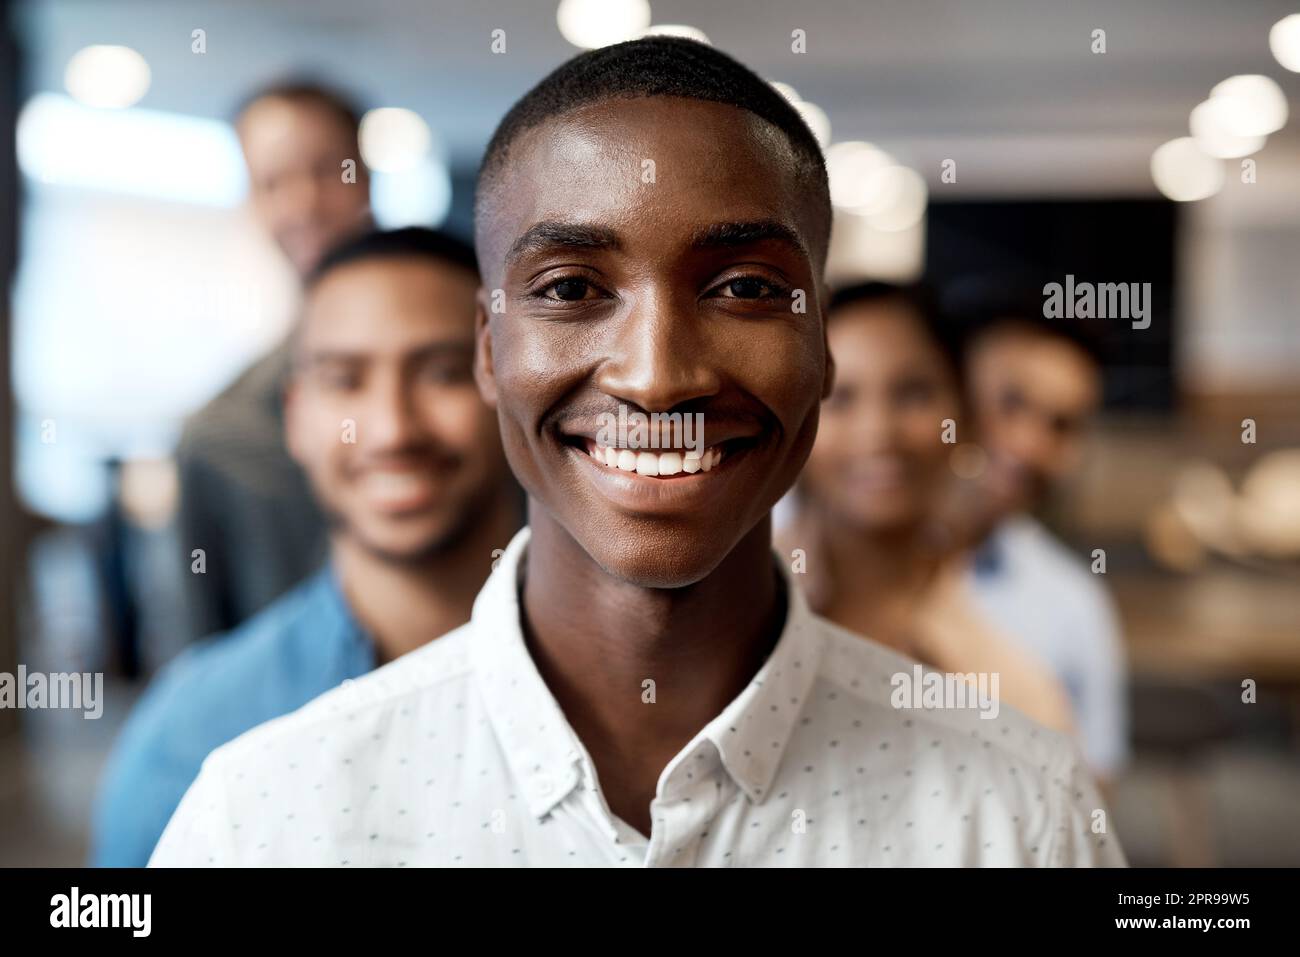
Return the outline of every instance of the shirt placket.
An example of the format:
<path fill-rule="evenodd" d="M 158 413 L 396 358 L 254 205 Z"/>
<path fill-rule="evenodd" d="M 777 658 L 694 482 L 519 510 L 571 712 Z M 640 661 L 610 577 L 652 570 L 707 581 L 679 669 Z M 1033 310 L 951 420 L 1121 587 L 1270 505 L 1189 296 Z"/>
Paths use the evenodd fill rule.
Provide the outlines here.
<path fill-rule="evenodd" d="M 707 742 L 701 744 L 689 757 L 672 767 L 660 794 L 650 804 L 652 831 L 645 859 L 645 867 L 692 867 L 696 865 L 702 841 L 722 804 L 721 765 L 715 750 Z"/>
<path fill-rule="evenodd" d="M 573 811 L 580 817 L 582 826 L 592 832 L 594 839 L 603 850 L 607 864 L 618 867 L 636 867 L 642 864 L 643 851 L 638 848 L 636 832 L 628 825 L 620 827 L 596 783 L 591 766 L 584 761 L 579 785 L 571 797 Z"/>

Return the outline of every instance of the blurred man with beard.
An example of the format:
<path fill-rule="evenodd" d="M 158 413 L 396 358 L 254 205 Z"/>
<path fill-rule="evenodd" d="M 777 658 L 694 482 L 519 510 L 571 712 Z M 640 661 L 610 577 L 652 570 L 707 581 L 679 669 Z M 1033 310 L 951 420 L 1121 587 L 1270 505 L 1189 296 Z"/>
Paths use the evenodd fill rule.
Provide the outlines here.
<path fill-rule="evenodd" d="M 232 384 L 186 422 L 177 452 L 181 497 L 177 521 L 178 537 L 187 572 L 184 576 L 184 613 L 190 638 L 232 629 L 317 568 L 325 552 L 325 526 L 300 468 L 284 449 L 281 397 L 289 364 L 289 347 L 283 343 L 244 372 Z M 276 244 L 300 278 L 307 278 L 327 249 L 372 227 L 368 173 L 358 151 L 358 112 L 339 94 L 309 82 L 274 85 L 254 95 L 238 113 L 236 125 L 248 172 L 250 208 L 257 223 Z M 188 574 L 194 550 L 203 550 L 203 574 Z"/>
<path fill-rule="evenodd" d="M 365 235 L 328 255 L 308 283 L 304 316 L 291 341 L 293 362 L 285 400 L 287 446 L 306 472 L 329 522 L 329 561 L 324 569 L 230 634 L 192 647 L 164 671 L 133 714 L 112 757 L 96 816 L 96 863 L 141 867 L 208 752 L 262 722 L 293 710 L 325 691 L 391 661 L 468 620 L 474 596 L 520 521 L 518 494 L 508 471 L 493 416 L 476 391 L 472 370 L 477 273 L 472 249 L 450 237 L 420 228 Z"/>

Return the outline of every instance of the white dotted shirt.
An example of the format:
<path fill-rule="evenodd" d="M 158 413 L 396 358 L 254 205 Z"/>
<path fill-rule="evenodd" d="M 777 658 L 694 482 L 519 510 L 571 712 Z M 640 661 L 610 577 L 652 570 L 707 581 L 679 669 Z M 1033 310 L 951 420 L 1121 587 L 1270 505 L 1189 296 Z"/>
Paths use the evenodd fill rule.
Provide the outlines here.
<path fill-rule="evenodd" d="M 610 812 L 588 755 L 530 659 L 521 631 L 516 576 L 529 536 L 526 528 L 516 536 L 477 598 L 469 624 L 218 749 L 208 757 L 153 853 L 150 866 L 709 866 L 1124 865 L 1106 812 L 1071 743 L 1002 705 L 996 718 L 981 718 L 979 708 L 896 708 L 890 703 L 893 675 L 913 672 L 911 661 L 814 616 L 792 586 L 786 625 L 770 657 L 748 686 L 663 769 L 651 807 L 652 832 L 644 836 Z M 672 688 L 659 684 L 651 707 L 672 707 Z"/>

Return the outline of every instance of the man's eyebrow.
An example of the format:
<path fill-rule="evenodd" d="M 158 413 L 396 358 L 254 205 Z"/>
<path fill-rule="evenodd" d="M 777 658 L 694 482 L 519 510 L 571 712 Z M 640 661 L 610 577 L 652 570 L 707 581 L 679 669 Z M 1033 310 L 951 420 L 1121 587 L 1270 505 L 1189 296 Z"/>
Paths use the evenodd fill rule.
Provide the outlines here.
<path fill-rule="evenodd" d="M 456 358 L 473 357 L 475 346 L 473 339 L 467 340 L 455 340 L 434 342 L 411 351 L 407 358 L 419 361 L 432 358 Z"/>
<path fill-rule="evenodd" d="M 322 348 L 302 347 L 299 351 L 300 360 L 304 364 L 316 365 L 314 364 L 357 362 L 364 361 L 367 357 L 366 353 L 326 347 Z"/>
<path fill-rule="evenodd" d="M 537 223 L 530 228 L 512 245 L 505 258 L 506 263 L 513 262 L 525 253 L 552 247 L 562 247 L 596 249 L 618 249 L 621 245 L 617 235 L 611 228 L 549 220 Z"/>
<path fill-rule="evenodd" d="M 474 355 L 474 343 L 472 339 L 454 339 L 433 342 L 415 347 L 407 352 L 404 358 L 408 360 L 421 360 L 446 357 L 457 358 Z M 332 347 L 303 350 L 302 357 L 303 364 L 314 365 L 335 363 L 344 364 L 355 364 L 368 362 L 376 356 L 373 352 L 362 350 L 351 350 Z"/>
<path fill-rule="evenodd" d="M 807 257 L 808 252 L 804 242 L 795 230 L 776 220 L 754 220 L 752 221 L 724 222 L 714 223 L 697 231 L 692 238 L 691 245 L 696 248 L 723 248 L 750 245 L 765 241 L 775 241 L 790 245 Z"/>

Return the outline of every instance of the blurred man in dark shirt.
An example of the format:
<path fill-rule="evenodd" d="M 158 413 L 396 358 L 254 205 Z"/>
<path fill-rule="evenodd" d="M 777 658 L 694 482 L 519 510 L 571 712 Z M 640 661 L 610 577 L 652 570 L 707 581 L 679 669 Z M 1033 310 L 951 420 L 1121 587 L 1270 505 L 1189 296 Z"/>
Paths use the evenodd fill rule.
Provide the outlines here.
<path fill-rule="evenodd" d="M 325 549 L 325 526 L 302 473 L 284 448 L 281 395 L 289 361 L 288 347 L 283 343 L 240 375 L 235 382 L 186 422 L 177 453 L 181 492 L 178 520 L 179 544 L 187 563 L 185 606 L 190 638 L 227 630 L 255 613 L 319 566 Z M 240 111 L 236 125 L 248 169 L 250 204 L 255 217 L 301 276 L 308 276 L 329 248 L 372 227 L 368 173 L 359 155 L 357 111 L 340 96 L 317 85 L 298 83 L 270 87 L 252 97 Z"/>

